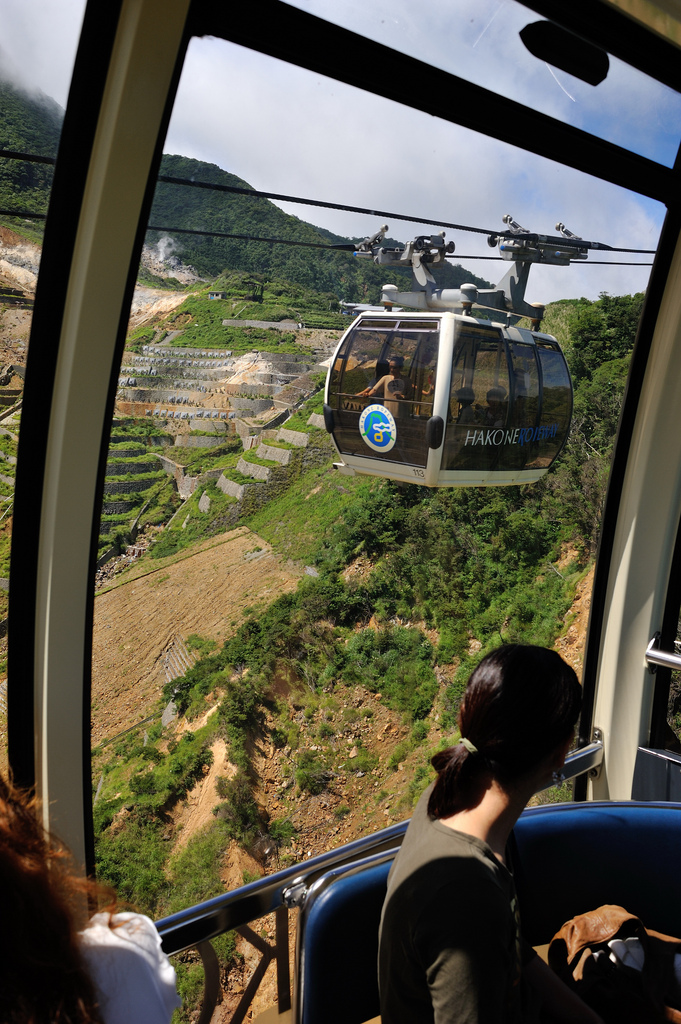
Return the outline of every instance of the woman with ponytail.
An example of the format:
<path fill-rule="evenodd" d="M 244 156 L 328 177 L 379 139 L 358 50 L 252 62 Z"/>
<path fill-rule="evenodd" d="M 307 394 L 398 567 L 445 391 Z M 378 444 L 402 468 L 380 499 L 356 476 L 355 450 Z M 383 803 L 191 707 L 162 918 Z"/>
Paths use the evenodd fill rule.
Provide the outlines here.
<path fill-rule="evenodd" d="M 560 770 L 572 742 L 581 703 L 581 691 L 574 671 L 554 652 L 534 646 L 504 645 L 483 659 L 470 677 L 459 712 L 460 742 L 432 758 L 438 777 L 420 799 L 392 869 L 381 923 L 379 965 L 382 1024 L 525 1024 L 563 1021 L 567 1024 L 599 1024 L 600 1019 L 558 980 L 546 965 L 521 941 L 514 883 L 507 864 L 506 849 L 513 826 L 531 796 L 551 783 L 553 774 Z"/>

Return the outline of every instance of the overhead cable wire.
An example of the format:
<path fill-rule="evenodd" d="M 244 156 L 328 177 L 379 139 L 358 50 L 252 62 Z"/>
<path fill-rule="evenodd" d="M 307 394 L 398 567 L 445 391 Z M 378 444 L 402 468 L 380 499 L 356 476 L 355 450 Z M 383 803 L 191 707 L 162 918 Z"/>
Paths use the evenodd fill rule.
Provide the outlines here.
<path fill-rule="evenodd" d="M 353 243 L 340 243 L 342 244 L 304 242 L 293 240 L 270 238 L 204 230 L 164 227 L 149 225 L 147 230 L 162 232 L 169 234 L 184 234 L 215 237 L 271 244 L 277 244 L 325 249 L 334 251 L 357 252 L 357 246 Z M 466 254 L 468 255 L 447 255 L 447 260 L 482 260 L 502 262 L 510 262 L 499 256 Z M 602 261 L 586 261 L 583 265 L 652 266 L 651 263 Z"/>
<path fill-rule="evenodd" d="M 357 245 L 353 243 L 318 243 L 281 239 L 196 229 L 148 225 L 146 231 L 155 231 L 166 234 L 180 234 L 221 238 L 241 241 L 321 249 L 332 251 L 353 253 L 357 251 Z M 9 216 L 26 219 L 45 220 L 47 215 L 29 211 L 0 209 L 0 216 Z M 489 255 L 447 255 L 447 259 L 459 261 L 464 260 L 480 260 L 505 262 L 502 257 Z M 652 263 L 636 262 L 589 261 L 583 264 L 587 266 L 600 265 L 625 266 L 652 266 Z"/>
<path fill-rule="evenodd" d="M 163 183 L 239 195 L 328 209 L 445 228 L 470 233 L 474 233 L 517 241 L 526 241 L 532 244 L 538 241 L 564 247 L 569 245 L 582 249 L 592 249 L 623 253 L 655 255 L 655 250 L 618 247 L 576 238 L 572 239 L 557 236 L 543 235 L 533 232 L 519 232 L 501 231 L 439 220 L 322 201 L 241 187 L 201 181 L 160 174 L 156 180 Z M 0 149 L 0 158 L 55 165 L 55 158 Z M 149 226 L 148 230 L 165 230 L 173 233 L 208 234 L 214 237 L 238 237 L 215 232 L 203 232 L 186 229 L 160 229 Z M 26 212 L 0 210 L 1 215 L 21 216 L 36 219 L 44 219 L 45 215 Z M 286 243 L 310 247 L 333 248 L 351 250 L 353 246 L 340 244 L 326 246 L 315 243 Z"/>
<path fill-rule="evenodd" d="M 404 221 L 438 226 L 465 232 L 482 234 L 511 240 L 526 241 L 546 240 L 551 244 L 565 246 L 570 245 L 582 249 L 588 248 L 619 252 L 638 253 L 655 255 L 655 250 L 649 250 L 615 247 L 602 243 L 556 236 L 547 236 L 532 232 L 512 232 L 447 222 L 432 218 L 417 217 L 396 213 L 302 198 L 234 186 L 203 182 L 163 175 L 158 175 L 158 181 L 165 183 L 293 203 Z"/>
<path fill-rule="evenodd" d="M 179 234 L 200 235 L 248 241 L 304 247 L 328 249 L 339 251 L 355 252 L 357 246 L 353 243 L 322 243 L 306 242 L 294 240 L 266 238 L 246 235 L 212 231 L 166 227 L 149 225 L 146 230 L 164 232 L 170 234 Z"/>

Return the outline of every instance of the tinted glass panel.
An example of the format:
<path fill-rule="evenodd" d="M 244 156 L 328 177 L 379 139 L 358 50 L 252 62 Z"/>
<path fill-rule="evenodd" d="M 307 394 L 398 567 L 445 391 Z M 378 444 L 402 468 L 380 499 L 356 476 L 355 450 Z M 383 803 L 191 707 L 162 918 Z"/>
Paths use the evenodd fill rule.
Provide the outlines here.
<path fill-rule="evenodd" d="M 677 93 L 610 55 L 608 76 L 595 87 L 529 53 L 519 34 L 527 25 L 544 20 L 515 0 L 464 0 L 432 7 L 425 18 L 420 8 L 407 0 L 382 0 L 368 5 L 352 0 L 299 0 L 294 5 L 423 61 L 621 146 L 671 166 L 678 146 L 681 103 Z"/>
<path fill-rule="evenodd" d="M 428 330 L 419 330 L 415 321 L 364 321 L 351 331 L 336 359 L 329 390 L 329 401 L 334 411 L 335 439 L 342 453 L 425 466 L 428 452 L 425 440 L 425 426 L 432 412 L 437 356 L 438 334 L 432 329 L 440 324 L 438 320 L 424 322 Z M 381 416 L 380 409 L 368 419 L 361 414 L 370 406 L 382 406 L 391 416 Z M 388 440 L 391 431 L 397 434 L 393 443 Z"/>
<path fill-rule="evenodd" d="M 505 427 L 508 414 L 509 372 L 503 336 L 498 329 L 476 324 L 467 325 L 459 321 L 456 326 L 456 336 L 450 394 L 450 401 L 442 468 L 448 470 L 479 468 L 485 471 L 496 468 L 500 449 L 491 439 L 486 443 L 490 427 Z"/>
<path fill-rule="evenodd" d="M 0 156 L 0 255 L 2 266 L 0 273 L 0 386 L 0 770 L 6 767 L 7 617 L 9 587 L 9 561 L 13 519 L 14 488 L 26 364 L 37 277 L 41 259 L 44 217 L 49 205 L 53 176 L 52 164 L 6 156 Z M 53 160 L 57 154 L 65 106 L 85 4 L 85 0 L 53 0 L 39 7 L 16 0 L 5 0 L 0 11 L 1 48 L 0 57 L 0 150 Z"/>
<path fill-rule="evenodd" d="M 540 451 L 532 462 L 532 466 L 548 466 L 558 453 L 567 434 L 570 422 L 572 407 L 572 395 L 568 370 L 561 352 L 555 349 L 538 345 L 537 350 L 542 373 L 542 402 L 539 426 L 544 429 Z"/>

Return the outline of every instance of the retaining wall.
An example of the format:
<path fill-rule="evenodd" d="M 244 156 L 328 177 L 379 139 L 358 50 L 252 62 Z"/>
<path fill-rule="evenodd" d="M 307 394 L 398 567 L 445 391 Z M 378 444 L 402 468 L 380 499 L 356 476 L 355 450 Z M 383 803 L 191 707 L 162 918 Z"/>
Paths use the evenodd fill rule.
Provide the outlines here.
<path fill-rule="evenodd" d="M 173 437 L 166 434 L 162 434 L 157 436 L 148 435 L 147 442 L 141 442 L 145 448 L 147 443 L 160 447 L 172 445 L 173 441 Z M 127 434 L 118 434 L 112 433 L 110 440 L 110 444 L 114 444 L 126 442 L 133 444 L 137 443 L 135 439 L 131 439 Z M 111 451 L 109 454 L 112 455 Z"/>
<path fill-rule="evenodd" d="M 100 525 L 100 535 L 105 536 L 120 527 L 128 530 L 130 525 L 129 515 L 124 515 L 113 513 L 103 513 L 118 516 L 114 519 L 107 522 L 102 521 Z"/>
<path fill-rule="evenodd" d="M 156 483 L 159 477 L 138 477 L 134 480 L 118 481 L 105 481 L 104 488 L 104 494 L 118 494 L 135 493 L 145 491 Z"/>
<path fill-rule="evenodd" d="M 102 505 L 102 514 L 107 515 L 114 515 L 130 513 L 139 503 L 137 500 L 128 501 L 124 500 L 112 501 L 104 501 Z"/>
<path fill-rule="evenodd" d="M 240 458 L 237 464 L 238 471 L 257 480 L 268 481 L 272 472 L 271 468 L 248 462 L 244 459 Z"/>
<path fill-rule="evenodd" d="M 307 433 L 291 430 L 281 427 L 278 431 L 276 438 L 277 440 L 292 444 L 298 447 L 306 447 L 309 443 L 309 436 Z"/>
<path fill-rule="evenodd" d="M 175 446 L 186 448 L 211 448 L 218 447 L 220 443 L 218 432 L 212 436 L 198 436 L 178 435 L 175 439 Z M 225 437 L 227 432 L 225 428 Z"/>
<path fill-rule="evenodd" d="M 146 452 L 146 445 L 140 443 L 140 445 L 126 449 L 121 449 L 109 450 L 108 457 L 113 460 L 127 458 L 131 458 L 144 455 Z"/>
<path fill-rule="evenodd" d="M 251 399 L 230 397 L 230 404 L 233 409 L 254 413 L 266 411 L 274 407 L 273 402 L 269 399 Z"/>
<path fill-rule="evenodd" d="M 292 459 L 288 466 L 259 467 L 251 466 L 266 470 L 269 474 L 269 480 L 255 483 L 238 484 L 221 475 L 216 485 L 225 493 L 237 498 L 237 503 L 222 517 L 214 522 L 213 528 L 216 532 L 232 528 L 240 518 L 252 514 L 268 502 L 283 493 L 297 476 L 309 469 L 326 463 L 336 454 L 328 435 L 319 433 L 314 435 L 308 446 L 291 452 Z"/>
<path fill-rule="evenodd" d="M 176 478 L 178 492 L 183 499 L 190 497 L 198 487 L 212 480 L 217 480 L 222 474 L 222 469 L 213 469 L 194 477 L 186 475 Z"/>
<path fill-rule="evenodd" d="M 271 390 L 273 394 L 280 390 L 282 386 L 277 382 L 272 380 L 268 381 L 260 379 L 256 384 L 238 383 L 231 384 L 227 383 L 222 386 L 226 395 L 230 396 L 230 402 L 232 397 L 245 396 L 245 397 L 256 396 L 261 396 L 263 392 L 267 389 L 267 394 Z M 258 375 L 261 376 L 273 376 L 271 375 Z"/>
<path fill-rule="evenodd" d="M 247 487 L 258 485 L 240 484 L 222 475 L 216 480 L 216 486 L 224 493 L 229 496 L 233 497 L 240 501 L 243 497 Z"/>
<path fill-rule="evenodd" d="M 279 448 L 262 443 L 260 443 L 257 449 L 256 453 L 258 457 L 275 461 L 282 465 L 288 465 L 291 460 L 292 454 L 291 450 Z"/>
<path fill-rule="evenodd" d="M 157 465 L 155 461 L 143 462 L 108 461 L 106 467 L 106 475 L 111 476 L 131 474 L 140 475 L 146 474 L 157 469 Z"/>
<path fill-rule="evenodd" d="M 191 476 L 186 474 L 185 467 L 175 462 L 166 456 L 161 455 L 157 455 L 165 472 L 174 477 L 179 495 L 184 499 L 190 497 L 198 486 L 211 480 L 217 480 L 222 474 L 222 469 L 212 469 L 196 476 Z"/>

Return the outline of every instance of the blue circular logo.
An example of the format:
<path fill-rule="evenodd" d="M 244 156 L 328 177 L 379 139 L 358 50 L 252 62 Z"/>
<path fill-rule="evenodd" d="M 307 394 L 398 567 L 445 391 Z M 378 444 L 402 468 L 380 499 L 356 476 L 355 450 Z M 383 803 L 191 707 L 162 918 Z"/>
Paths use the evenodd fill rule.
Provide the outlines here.
<path fill-rule="evenodd" d="M 367 445 L 374 450 L 380 452 L 389 452 L 396 443 L 397 435 L 397 429 L 395 421 L 390 412 L 382 405 L 373 404 L 366 407 L 360 416 L 359 427 L 361 436 Z"/>

